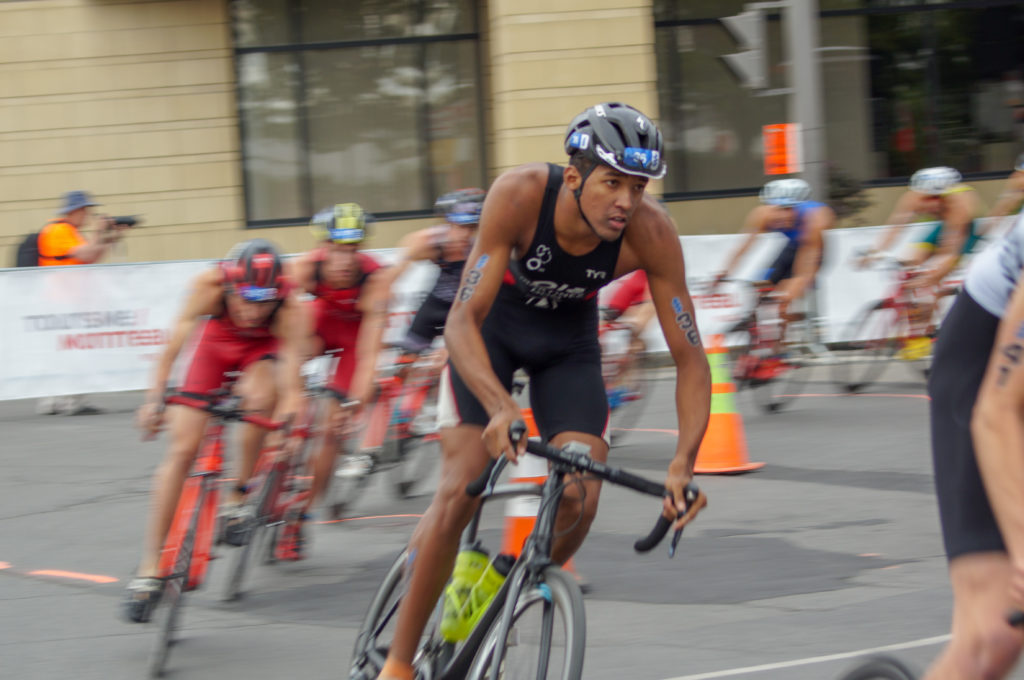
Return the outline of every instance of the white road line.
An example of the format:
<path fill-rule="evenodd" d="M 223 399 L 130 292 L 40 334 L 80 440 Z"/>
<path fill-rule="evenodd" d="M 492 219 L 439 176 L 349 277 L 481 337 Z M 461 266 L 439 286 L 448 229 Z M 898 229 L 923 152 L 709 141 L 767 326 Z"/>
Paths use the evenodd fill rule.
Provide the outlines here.
<path fill-rule="evenodd" d="M 853 658 L 878 653 L 939 644 L 946 642 L 951 638 L 949 634 L 901 643 L 835 654 L 753 666 L 668 678 L 664 680 L 705 680 L 765 671 Z"/>

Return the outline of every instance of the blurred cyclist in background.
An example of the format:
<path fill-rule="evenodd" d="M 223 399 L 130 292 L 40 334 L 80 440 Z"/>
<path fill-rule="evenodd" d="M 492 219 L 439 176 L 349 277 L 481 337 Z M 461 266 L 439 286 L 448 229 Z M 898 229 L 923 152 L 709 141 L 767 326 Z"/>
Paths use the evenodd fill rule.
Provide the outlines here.
<path fill-rule="evenodd" d="M 428 261 L 438 265 L 439 272 L 434 284 L 415 315 L 401 344 L 408 352 L 418 354 L 430 347 L 435 338 L 442 333 L 448 313 L 455 299 L 466 260 L 474 241 L 485 193 L 482 189 L 470 188 L 448 193 L 440 197 L 435 204 L 435 212 L 444 217 L 447 222 L 408 234 L 399 244 L 402 254 L 388 274 L 391 283 L 398 279 L 412 263 Z"/>
<path fill-rule="evenodd" d="M 898 200 L 888 220 L 890 227 L 873 249 L 858 260 L 859 266 L 864 267 L 891 246 L 903 228 L 915 222 L 934 221 L 939 222 L 922 240 L 915 243 L 913 250 L 905 260 L 911 267 L 925 267 L 922 271 L 907 283 L 908 289 L 936 286 L 954 269 L 962 255 L 970 252 L 980 240 L 979 224 L 976 219 L 982 211 L 976 191 L 970 186 L 962 183 L 960 173 L 951 167 L 933 167 L 919 170 L 911 177 L 909 188 Z"/>
<path fill-rule="evenodd" d="M 312 303 L 314 322 L 311 356 L 319 356 L 325 352 L 338 350 L 336 368 L 327 388 L 334 394 L 324 416 L 332 427 L 325 427 L 320 450 L 315 460 L 309 505 L 326 492 L 333 471 L 340 438 L 347 419 L 342 406 L 347 403 L 356 409 L 372 399 L 378 351 L 386 320 L 388 293 L 387 279 L 381 266 L 373 257 L 361 251 L 371 217 L 356 203 L 343 203 L 321 210 L 312 219 L 311 229 L 319 242 L 318 246 L 290 263 L 292 278 L 300 289 L 314 296 Z M 300 523 L 294 535 L 283 541 L 281 559 L 301 559 L 304 555 L 304 539 Z"/>
<path fill-rule="evenodd" d="M 836 216 L 833 210 L 824 203 L 811 200 L 811 188 L 803 179 L 781 179 L 767 182 L 760 193 L 761 204 L 748 213 L 743 230 L 746 237 L 714 279 L 711 291 L 734 270 L 760 234 L 776 232 L 785 236 L 786 242 L 774 260 L 758 277 L 774 285 L 774 294 L 779 304 L 779 313 L 784 316 L 792 302 L 801 298 L 814 281 L 821 265 L 824 247 L 824 232 L 835 225 Z"/>
<path fill-rule="evenodd" d="M 989 213 L 989 217 L 997 218 L 1002 217 L 1018 212 L 1024 202 L 1024 152 L 1016 158 L 1013 172 L 1007 177 L 1004 187 L 995 204 Z"/>
<path fill-rule="evenodd" d="M 154 371 L 151 386 L 137 414 L 138 425 L 150 436 L 156 434 L 168 420 L 171 440 L 164 461 L 154 476 L 153 502 L 136 577 L 129 583 L 125 611 L 129 621 L 147 622 L 162 593 L 163 582 L 158 576 L 159 555 L 185 481 L 201 444 L 210 415 L 204 411 L 180 405 L 162 406 L 172 367 L 186 341 L 198 331 L 198 339 L 180 391 L 193 395 L 210 395 L 223 387 L 225 371 L 242 371 L 234 390 L 243 396 L 243 408 L 282 420 L 291 420 L 302 406 L 303 398 L 300 370 L 310 332 L 307 311 L 283 273 L 282 258 L 274 245 L 265 239 L 253 239 L 236 245 L 222 262 L 197 276 Z M 226 504 L 227 522 L 224 541 L 240 546 L 242 522 L 241 511 L 246 484 L 255 467 L 266 431 L 251 424 L 241 425 L 241 457 L 238 464 L 237 481 Z"/>

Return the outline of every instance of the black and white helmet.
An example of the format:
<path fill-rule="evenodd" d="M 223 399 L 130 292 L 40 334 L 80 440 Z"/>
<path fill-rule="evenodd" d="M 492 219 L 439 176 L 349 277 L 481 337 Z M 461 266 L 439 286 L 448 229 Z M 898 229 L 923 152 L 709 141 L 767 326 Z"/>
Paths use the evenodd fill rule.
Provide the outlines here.
<path fill-rule="evenodd" d="M 909 185 L 910 190 L 928 195 L 942 195 L 950 189 L 961 182 L 961 174 L 953 168 L 944 166 L 920 169 L 912 175 Z"/>
<path fill-rule="evenodd" d="M 621 103 L 611 102 L 592 106 L 574 118 L 567 131 L 564 144 L 565 152 L 571 156 L 580 151 L 596 162 L 606 164 L 625 174 L 660 179 L 665 175 L 667 168 L 664 160 L 662 134 L 649 118 L 635 108 Z"/>
<path fill-rule="evenodd" d="M 774 180 L 766 183 L 760 193 L 760 199 L 762 203 L 779 206 L 790 207 L 809 200 L 811 196 L 811 186 L 805 181 L 798 178 Z"/>

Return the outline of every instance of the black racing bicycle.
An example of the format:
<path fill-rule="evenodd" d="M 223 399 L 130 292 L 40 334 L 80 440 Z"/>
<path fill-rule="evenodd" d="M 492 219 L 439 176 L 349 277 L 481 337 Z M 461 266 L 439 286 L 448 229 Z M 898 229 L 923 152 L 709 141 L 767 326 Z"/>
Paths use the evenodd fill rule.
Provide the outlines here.
<path fill-rule="evenodd" d="M 579 477 L 567 480 L 567 475 L 579 473 L 661 498 L 668 493 L 663 485 L 589 458 L 589 447 L 573 442 L 560 449 L 531 439 L 526 450 L 551 462 L 549 476 L 541 483 L 497 484 L 506 460 L 492 461 L 481 477 L 466 487 L 467 495 L 481 496 L 483 501 L 462 536 L 462 548 L 475 545 L 483 506 L 487 501 L 525 496 L 538 498 L 538 519 L 519 556 L 514 562 L 504 582 L 466 639 L 455 643 L 445 640 L 440 631 L 443 594 L 425 628 L 413 662 L 419 680 L 469 680 L 527 678 L 569 680 L 581 679 L 585 647 L 585 615 L 582 595 L 576 580 L 552 561 L 551 554 L 555 533 L 555 522 L 560 500 L 568 484 L 578 483 Z M 386 577 L 373 598 L 357 636 L 350 668 L 350 680 L 374 680 L 382 668 L 391 645 L 398 610 L 406 589 L 409 567 L 414 560 L 404 550 L 388 571 Z M 662 515 L 649 535 L 633 544 L 637 552 L 646 552 L 657 546 L 673 522 Z M 512 426 L 513 442 L 525 434 L 524 423 Z M 687 503 L 697 498 L 698 489 L 692 485 L 686 488 Z M 668 554 L 673 555 L 681 532 L 676 532 Z"/>
<path fill-rule="evenodd" d="M 895 657 L 884 655 L 878 655 L 870 658 L 848 671 L 839 680 L 916 680 L 917 676 L 901 661 Z"/>

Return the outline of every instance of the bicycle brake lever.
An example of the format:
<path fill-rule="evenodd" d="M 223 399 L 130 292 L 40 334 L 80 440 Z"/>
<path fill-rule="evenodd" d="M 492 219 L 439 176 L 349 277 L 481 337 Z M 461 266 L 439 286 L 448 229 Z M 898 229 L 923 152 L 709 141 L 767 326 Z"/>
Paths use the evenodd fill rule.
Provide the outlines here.
<path fill-rule="evenodd" d="M 675 531 L 672 539 L 669 545 L 668 551 L 669 559 L 673 558 L 676 552 L 676 549 L 683 533 L 683 527 Z M 687 506 L 695 500 L 697 496 L 693 489 L 688 485 L 684 490 L 685 500 L 686 498 Z M 677 520 L 686 512 L 677 514 Z"/>

